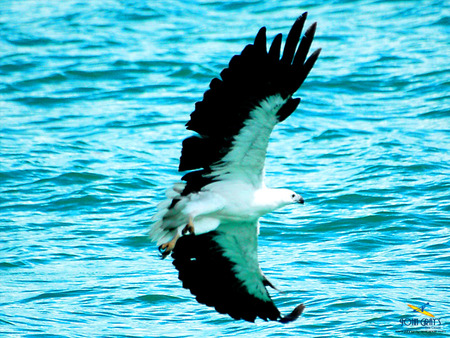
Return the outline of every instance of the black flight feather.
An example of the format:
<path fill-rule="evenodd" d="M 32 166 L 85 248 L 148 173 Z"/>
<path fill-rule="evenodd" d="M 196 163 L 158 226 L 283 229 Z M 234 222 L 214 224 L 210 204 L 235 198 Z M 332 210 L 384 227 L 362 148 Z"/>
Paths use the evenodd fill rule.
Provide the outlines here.
<path fill-rule="evenodd" d="M 200 235 L 189 235 L 181 237 L 178 241 L 172 254 L 174 265 L 179 272 L 179 278 L 182 282 L 184 288 L 189 289 L 196 298 L 198 302 L 213 307 L 220 313 L 227 314 L 236 319 L 241 319 L 252 322 L 258 317 L 264 320 L 275 320 L 285 323 L 298 319 L 304 308 L 303 304 L 297 307 L 289 315 L 282 317 L 279 311 L 271 299 L 267 301 L 250 294 L 243 282 L 236 275 L 233 269 L 235 264 L 223 255 L 224 251 L 215 239 L 221 233 L 214 231 Z M 265 286 L 272 284 L 262 275 L 261 283 Z"/>
<path fill-rule="evenodd" d="M 277 114 L 280 123 L 294 112 L 301 100 L 290 98 L 298 89 L 306 78 L 320 53 L 320 49 L 315 51 L 307 60 L 307 55 L 314 36 L 316 25 L 315 23 L 309 28 L 299 42 L 301 34 L 307 16 L 305 12 L 298 18 L 289 32 L 281 59 L 280 54 L 282 38 L 281 34 L 276 35 L 267 53 L 266 28 L 262 27 L 257 34 L 253 44 L 247 45 L 240 54 L 233 56 L 228 66 L 220 74 L 220 78 L 214 78 L 211 82 L 209 88 L 205 93 L 202 101 L 196 103 L 194 111 L 191 115 L 190 121 L 186 124 L 187 129 L 197 132 L 198 136 L 189 137 L 184 141 L 180 160 L 179 171 L 198 170 L 200 175 L 185 175 L 183 180 L 187 181 L 189 192 L 194 192 L 193 187 L 201 189 L 204 182 L 208 184 L 209 180 L 203 180 L 190 185 L 188 179 L 200 179 L 205 172 L 211 173 L 210 167 L 221 162 L 222 158 L 228 153 L 232 146 L 234 140 L 249 117 L 250 111 L 259 105 L 261 101 L 275 94 L 281 94 L 287 101 L 279 110 Z"/>

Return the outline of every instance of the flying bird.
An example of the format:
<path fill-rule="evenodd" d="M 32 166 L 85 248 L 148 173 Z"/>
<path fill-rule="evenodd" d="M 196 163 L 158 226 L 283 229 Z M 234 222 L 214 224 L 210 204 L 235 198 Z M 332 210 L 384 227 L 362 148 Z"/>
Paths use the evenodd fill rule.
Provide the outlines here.
<path fill-rule="evenodd" d="M 299 305 L 288 315 L 282 316 L 271 298 L 266 286 L 274 287 L 260 270 L 257 254 L 257 238 L 259 234 L 259 217 L 290 204 L 304 204 L 302 196 L 292 190 L 267 188 L 264 182 L 264 164 L 270 135 L 274 127 L 292 114 L 300 103 L 300 99 L 292 97 L 307 77 L 320 53 L 319 48 L 307 58 L 316 28 L 315 22 L 301 36 L 307 13 L 303 13 L 294 23 L 287 37 L 281 57 L 282 34 L 277 34 L 267 52 L 266 28 L 262 27 L 257 34 L 253 44 L 247 45 L 240 54 L 233 56 L 227 68 L 220 73 L 220 78 L 213 78 L 201 101 L 197 103 L 186 127 L 197 133 L 183 140 L 179 171 L 187 173 L 165 193 L 168 199 L 159 204 L 154 224 L 150 230 L 150 238 L 157 243 L 163 258 L 171 254 L 174 265 L 185 288 L 189 289 L 199 302 L 215 308 L 220 313 L 229 314 L 232 318 L 253 321 L 258 317 L 264 320 L 272 320 L 285 323 L 296 319 L 303 312 L 304 304 Z"/>

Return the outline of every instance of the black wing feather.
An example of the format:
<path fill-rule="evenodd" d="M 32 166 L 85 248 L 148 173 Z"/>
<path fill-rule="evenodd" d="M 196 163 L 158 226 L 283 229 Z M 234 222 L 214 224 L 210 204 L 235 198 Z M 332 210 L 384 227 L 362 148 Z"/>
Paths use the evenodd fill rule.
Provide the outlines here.
<path fill-rule="evenodd" d="M 253 323 L 258 316 L 264 320 L 277 320 L 284 323 L 297 319 L 303 311 L 304 306 L 300 305 L 289 315 L 282 317 L 272 300 L 266 301 L 258 298 L 250 294 L 243 283 L 238 279 L 233 271 L 234 263 L 223 255 L 223 250 L 215 239 L 219 234 L 216 230 L 202 235 L 183 236 L 178 240 L 172 255 L 174 259 L 173 264 L 179 272 L 179 278 L 182 282 L 184 288 L 189 289 L 196 298 L 198 302 L 213 307 L 220 313 L 227 314 L 236 319 L 242 319 Z M 265 285 L 271 285 L 263 276 L 261 282 Z"/>
<path fill-rule="evenodd" d="M 300 37 L 307 15 L 307 13 L 302 14 L 295 22 L 290 31 L 288 35 L 283 53 L 283 56 L 281 60 L 282 63 L 289 65 L 292 63 L 294 56 Z"/>
<path fill-rule="evenodd" d="M 210 89 L 206 91 L 202 101 L 196 103 L 195 108 L 187 125 L 187 129 L 195 131 L 199 134 L 186 139 L 183 144 L 179 167 L 180 171 L 200 169 L 200 173 L 211 173 L 210 167 L 220 162 L 227 153 L 232 145 L 234 138 L 239 132 L 248 118 L 250 111 L 259 105 L 261 101 L 272 95 L 279 94 L 288 99 L 286 103 L 277 114 L 279 121 L 284 121 L 297 107 L 301 100 L 289 98 L 296 92 L 307 76 L 319 54 L 321 49 L 315 51 L 309 59 L 305 62 L 314 34 L 316 25 L 314 23 L 309 29 L 298 44 L 307 14 L 305 13 L 297 19 L 288 35 L 283 54 L 280 61 L 280 52 L 282 35 L 278 34 L 274 39 L 267 53 L 266 28 L 261 28 L 256 36 L 254 43 L 246 46 L 240 55 L 233 56 L 228 67 L 222 71 L 219 78 L 214 78 L 210 84 Z M 185 180 L 191 178 L 199 176 L 185 176 Z"/>
<path fill-rule="evenodd" d="M 235 319 L 242 319 L 253 322 L 258 316 L 264 319 L 276 320 L 280 318 L 280 313 L 272 302 L 265 302 L 249 294 L 242 282 L 237 279 L 232 270 L 234 264 L 224 257 L 221 248 L 214 239 L 218 232 L 211 232 L 202 235 L 184 236 L 179 239 L 172 255 L 174 259 L 173 263 L 179 272 L 179 278 L 183 283 L 183 287 L 189 289 L 193 295 L 195 295 L 198 302 L 215 308 L 219 313 L 228 314 Z"/>

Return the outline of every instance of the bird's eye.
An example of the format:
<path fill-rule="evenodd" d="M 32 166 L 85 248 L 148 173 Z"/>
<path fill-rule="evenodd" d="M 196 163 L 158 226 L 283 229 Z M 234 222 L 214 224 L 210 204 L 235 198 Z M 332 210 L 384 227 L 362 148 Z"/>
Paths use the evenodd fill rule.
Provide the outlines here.
<path fill-rule="evenodd" d="M 295 194 L 291 194 L 293 195 L 290 197 L 295 198 Z"/>

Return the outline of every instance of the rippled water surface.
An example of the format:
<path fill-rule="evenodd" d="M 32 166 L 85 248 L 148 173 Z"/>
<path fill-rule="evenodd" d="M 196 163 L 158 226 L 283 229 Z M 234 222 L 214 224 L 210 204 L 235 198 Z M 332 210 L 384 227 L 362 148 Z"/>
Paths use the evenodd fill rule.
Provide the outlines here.
<path fill-rule="evenodd" d="M 115 1 L 0 1 L 0 332 L 3 336 L 46 337 L 268 337 L 295 336 L 330 337 L 403 337 L 405 328 L 442 336 L 450 333 L 450 104 L 449 91 L 450 9 L 447 1 Z M 177 168 L 182 140 L 190 134 L 183 128 L 196 101 L 200 100 L 210 81 L 251 40 L 262 25 L 267 26 L 270 39 L 278 32 L 286 33 L 297 16 L 308 10 L 308 23 L 318 22 L 317 37 L 312 48 L 323 47 L 321 57 L 298 94 L 303 98 L 298 110 L 274 131 L 267 162 L 267 185 L 292 188 L 303 195 L 307 203 L 300 208 L 288 207 L 263 218 L 259 245 L 262 270 L 283 293 L 272 292 L 273 299 L 284 314 L 303 301 L 307 307 L 300 320 L 284 326 L 277 323 L 235 321 L 199 303 L 183 288 L 169 259 L 162 261 L 146 234 L 156 205 L 163 197 L 165 189 L 180 178 Z M 420 306 L 429 302 L 428 309 L 442 325 L 402 325 L 401 320 L 426 318 L 406 305 Z"/>

